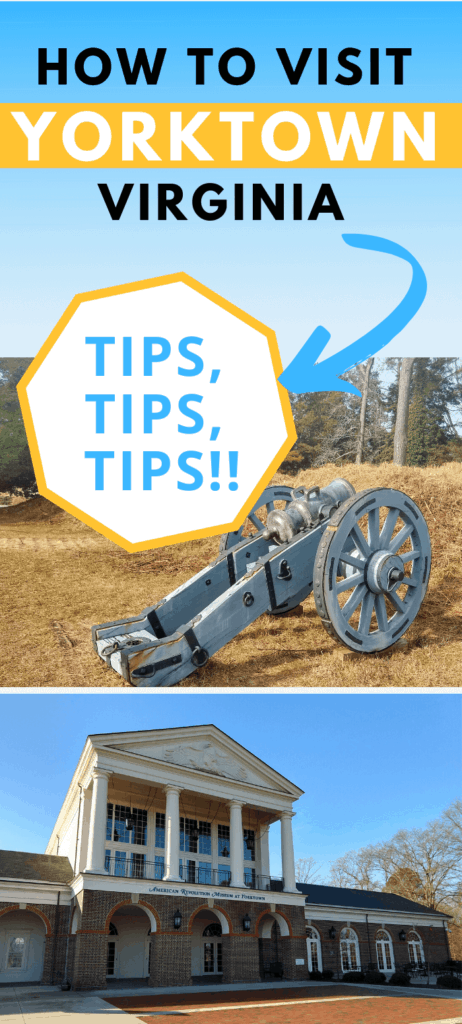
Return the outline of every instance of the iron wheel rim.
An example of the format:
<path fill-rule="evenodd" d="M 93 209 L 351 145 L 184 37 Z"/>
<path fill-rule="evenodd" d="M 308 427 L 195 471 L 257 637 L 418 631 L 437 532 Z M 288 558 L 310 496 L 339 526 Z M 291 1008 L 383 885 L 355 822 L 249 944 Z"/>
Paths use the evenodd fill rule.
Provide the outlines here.
<path fill-rule="evenodd" d="M 396 643 L 417 616 L 427 589 L 431 562 L 431 547 L 427 524 L 420 510 L 413 500 L 403 492 L 391 488 L 364 490 L 342 504 L 332 517 L 322 537 L 315 560 L 314 589 L 316 608 L 327 631 L 349 649 L 369 653 L 384 650 Z M 405 567 L 403 579 L 384 590 L 380 571 L 376 580 L 374 573 L 376 564 L 383 564 L 385 576 L 389 565 Z"/>

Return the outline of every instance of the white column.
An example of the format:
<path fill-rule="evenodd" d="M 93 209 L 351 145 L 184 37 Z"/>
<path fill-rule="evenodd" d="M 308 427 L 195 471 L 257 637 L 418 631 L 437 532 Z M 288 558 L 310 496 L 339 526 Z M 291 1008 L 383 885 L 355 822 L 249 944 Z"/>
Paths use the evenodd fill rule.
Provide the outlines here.
<path fill-rule="evenodd" d="M 282 867 L 284 882 L 284 892 L 298 892 L 295 880 L 295 870 L 294 853 L 292 831 L 292 818 L 295 812 L 283 812 L 281 815 L 281 845 Z"/>
<path fill-rule="evenodd" d="M 180 838 L 179 805 L 179 795 L 182 790 L 178 787 L 169 785 L 165 787 L 166 797 L 166 837 L 165 860 L 165 869 L 164 880 L 180 881 L 179 868 Z"/>
<path fill-rule="evenodd" d="M 93 784 L 91 807 L 86 871 L 101 874 L 105 872 L 105 846 L 108 790 L 108 781 L 111 773 L 100 769 L 95 769 L 92 774 Z"/>
<path fill-rule="evenodd" d="M 229 805 L 230 809 L 230 851 L 231 887 L 245 887 L 244 880 L 243 838 L 242 817 L 242 804 L 237 801 L 231 801 Z"/>
<path fill-rule="evenodd" d="M 211 843 L 212 871 L 218 871 L 218 825 L 216 821 L 211 824 Z M 212 878 L 214 877 L 212 874 Z"/>
<path fill-rule="evenodd" d="M 259 858 L 257 873 L 263 876 L 270 877 L 269 842 L 269 825 L 261 825 L 259 831 L 257 838 L 257 847 Z"/>
<path fill-rule="evenodd" d="M 88 789 L 84 790 L 82 789 L 80 795 L 80 813 L 79 832 L 76 845 L 76 875 L 84 870 L 86 865 L 88 848 L 88 841 L 91 812 L 91 791 Z"/>

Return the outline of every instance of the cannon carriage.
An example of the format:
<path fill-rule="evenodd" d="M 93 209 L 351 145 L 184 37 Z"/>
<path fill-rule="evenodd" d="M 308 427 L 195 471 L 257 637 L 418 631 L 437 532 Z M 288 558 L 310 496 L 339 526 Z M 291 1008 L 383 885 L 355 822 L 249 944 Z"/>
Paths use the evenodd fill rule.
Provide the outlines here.
<path fill-rule="evenodd" d="M 357 492 L 349 481 L 339 478 L 322 489 L 318 487 L 290 489 L 284 486 L 267 487 L 247 517 L 252 533 L 243 527 L 222 537 L 218 558 L 165 598 L 131 618 L 93 626 L 93 646 L 101 659 L 133 686 L 174 686 L 203 666 L 220 649 L 265 612 L 277 616 L 293 609 L 313 592 L 317 612 L 326 631 L 341 644 L 366 656 L 392 647 L 404 634 L 419 612 L 428 584 L 431 562 L 431 547 L 427 525 L 419 508 L 408 495 L 393 488 L 376 488 Z"/>

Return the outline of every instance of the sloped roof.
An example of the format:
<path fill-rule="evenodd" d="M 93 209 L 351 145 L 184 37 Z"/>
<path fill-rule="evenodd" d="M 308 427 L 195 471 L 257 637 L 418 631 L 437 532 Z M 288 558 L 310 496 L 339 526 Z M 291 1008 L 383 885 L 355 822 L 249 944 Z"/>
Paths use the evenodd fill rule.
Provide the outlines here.
<path fill-rule="evenodd" d="M 305 904 L 338 907 L 342 907 L 367 911 L 372 910 L 382 910 L 416 914 L 434 915 L 442 917 L 449 916 L 395 894 L 386 892 L 353 889 L 305 883 L 297 883 L 298 890 L 306 896 Z"/>
<path fill-rule="evenodd" d="M 52 855 L 1 850 L 0 855 L 0 879 L 18 879 L 30 881 L 40 881 L 63 884 L 68 883 L 72 880 L 74 873 L 70 863 L 67 857 Z"/>

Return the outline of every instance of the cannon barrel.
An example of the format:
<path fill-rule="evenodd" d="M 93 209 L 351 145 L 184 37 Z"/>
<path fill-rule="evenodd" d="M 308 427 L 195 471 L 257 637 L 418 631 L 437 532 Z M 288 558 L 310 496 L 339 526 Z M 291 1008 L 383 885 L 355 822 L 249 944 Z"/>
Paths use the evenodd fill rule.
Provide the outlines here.
<path fill-rule="evenodd" d="M 326 519 L 345 501 L 356 493 L 353 485 L 343 478 L 337 478 L 326 487 L 321 489 L 317 486 L 309 488 L 300 487 L 291 492 L 292 500 L 284 510 L 275 509 L 269 512 L 264 537 L 282 544 L 291 541 L 295 535 L 305 530 L 313 528 Z"/>

